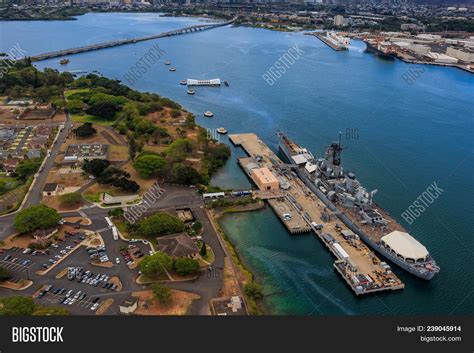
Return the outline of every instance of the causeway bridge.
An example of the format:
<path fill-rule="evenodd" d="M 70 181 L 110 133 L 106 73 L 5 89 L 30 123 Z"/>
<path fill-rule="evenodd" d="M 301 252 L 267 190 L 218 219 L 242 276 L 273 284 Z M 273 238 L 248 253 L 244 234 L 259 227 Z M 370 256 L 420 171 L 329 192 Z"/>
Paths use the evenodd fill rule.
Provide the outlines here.
<path fill-rule="evenodd" d="M 231 24 L 238 18 L 236 17 L 228 21 L 209 24 L 195 25 L 158 34 L 135 38 L 111 41 L 107 42 L 66 49 L 57 51 L 50 52 L 29 57 L 34 62 L 45 60 L 52 58 L 75 54 L 85 52 L 118 46 L 166 37 L 201 31 L 224 26 Z"/>

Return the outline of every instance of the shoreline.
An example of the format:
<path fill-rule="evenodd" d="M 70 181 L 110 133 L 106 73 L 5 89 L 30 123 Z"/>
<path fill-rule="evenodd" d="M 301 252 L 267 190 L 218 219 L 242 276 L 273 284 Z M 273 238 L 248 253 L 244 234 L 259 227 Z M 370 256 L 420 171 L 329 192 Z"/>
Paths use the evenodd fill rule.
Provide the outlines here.
<path fill-rule="evenodd" d="M 231 257 L 230 261 L 234 262 L 239 271 L 240 272 L 236 279 L 242 285 L 242 280 L 241 275 L 248 277 L 248 281 L 253 281 L 260 284 L 259 278 L 252 271 L 242 258 L 228 234 L 224 230 L 222 226 L 223 217 L 228 214 L 248 212 L 259 211 L 265 209 L 266 205 L 264 201 L 259 201 L 259 205 L 252 207 L 247 207 L 247 205 L 243 208 L 229 207 L 216 212 L 209 212 L 213 222 Z M 258 302 L 250 298 L 245 293 L 241 293 L 245 296 L 246 303 L 251 303 L 253 308 L 257 310 L 256 312 L 249 311 L 249 315 L 272 315 L 268 306 L 264 303 L 263 299 Z"/>

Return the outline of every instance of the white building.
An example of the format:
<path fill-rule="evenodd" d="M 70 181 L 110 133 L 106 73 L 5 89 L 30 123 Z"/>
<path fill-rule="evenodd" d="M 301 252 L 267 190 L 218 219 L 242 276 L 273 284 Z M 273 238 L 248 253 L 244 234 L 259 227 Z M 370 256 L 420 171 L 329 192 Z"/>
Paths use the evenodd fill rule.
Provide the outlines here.
<path fill-rule="evenodd" d="M 408 49 L 416 53 L 421 54 L 426 54 L 430 52 L 431 50 L 431 48 L 429 46 L 416 44 L 410 44 L 408 47 Z"/>
<path fill-rule="evenodd" d="M 430 59 L 432 59 L 435 63 L 452 64 L 456 64 L 458 61 L 458 59 L 452 57 L 441 53 L 437 53 L 431 52 L 427 54 L 424 55 Z"/>
<path fill-rule="evenodd" d="M 345 26 L 349 25 L 350 21 L 350 18 L 345 18 L 341 15 L 335 15 L 333 21 L 334 26 Z"/>
<path fill-rule="evenodd" d="M 448 47 L 447 50 L 446 54 L 450 56 L 465 62 L 470 63 L 474 63 L 474 51 L 466 49 L 461 49 L 452 47 Z"/>

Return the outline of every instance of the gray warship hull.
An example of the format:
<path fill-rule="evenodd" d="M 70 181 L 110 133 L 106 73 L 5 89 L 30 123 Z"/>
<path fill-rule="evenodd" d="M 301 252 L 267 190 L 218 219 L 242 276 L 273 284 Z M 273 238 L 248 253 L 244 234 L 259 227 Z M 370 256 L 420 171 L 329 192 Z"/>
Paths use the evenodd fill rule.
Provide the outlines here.
<path fill-rule="evenodd" d="M 431 280 L 438 271 L 431 271 L 421 270 L 416 266 L 414 266 L 402 260 L 374 240 L 370 237 L 342 212 L 335 212 L 338 211 L 337 207 L 333 204 L 323 192 L 319 190 L 305 172 L 299 168 L 293 161 L 291 157 L 292 155 L 282 140 L 281 136 L 279 134 L 279 148 L 286 158 L 288 163 L 296 167 L 294 170 L 298 176 L 311 191 L 315 193 L 322 202 L 332 211 L 334 211 L 337 217 L 350 229 L 355 233 L 370 247 L 384 257 L 397 265 L 411 274 L 425 280 Z"/>

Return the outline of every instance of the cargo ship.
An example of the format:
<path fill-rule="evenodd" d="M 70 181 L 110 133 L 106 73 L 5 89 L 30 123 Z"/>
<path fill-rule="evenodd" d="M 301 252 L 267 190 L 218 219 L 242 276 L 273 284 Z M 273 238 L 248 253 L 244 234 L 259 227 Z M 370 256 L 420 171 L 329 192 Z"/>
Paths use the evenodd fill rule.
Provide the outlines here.
<path fill-rule="evenodd" d="M 366 47 L 366 51 L 370 53 L 374 54 L 380 57 L 381 58 L 388 60 L 394 60 L 394 58 L 387 50 L 383 45 L 377 42 L 369 40 L 365 40 Z"/>
<path fill-rule="evenodd" d="M 435 261 L 424 246 L 407 232 L 404 228 L 381 207 L 375 203 L 373 198 L 377 190 L 368 192 L 357 179 L 353 172 L 345 171 L 341 164 L 341 141 L 332 143 L 326 150 L 323 158 L 316 158 L 306 149 L 296 144 L 281 132 L 278 132 L 279 142 L 279 147 L 294 170 L 307 187 L 318 196 L 330 212 L 361 238 L 369 246 L 383 256 L 410 273 L 425 280 L 431 280 L 440 270 Z"/>

